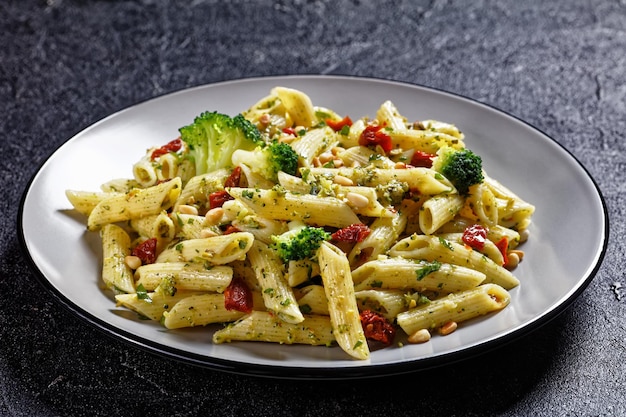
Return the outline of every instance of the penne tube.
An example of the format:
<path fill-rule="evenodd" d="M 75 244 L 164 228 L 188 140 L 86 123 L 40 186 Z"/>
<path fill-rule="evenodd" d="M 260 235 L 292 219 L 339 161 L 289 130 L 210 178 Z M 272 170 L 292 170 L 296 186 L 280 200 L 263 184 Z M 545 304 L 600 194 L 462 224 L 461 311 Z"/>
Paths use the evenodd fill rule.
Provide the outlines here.
<path fill-rule="evenodd" d="M 288 262 L 287 273 L 287 282 L 292 288 L 310 280 L 313 276 L 319 275 L 319 265 L 318 263 L 307 258 L 299 260 L 292 260 Z"/>
<path fill-rule="evenodd" d="M 362 186 L 376 187 L 378 185 L 385 185 L 393 181 L 403 182 L 407 184 L 410 189 L 425 195 L 435 195 L 445 193 L 456 193 L 455 189 L 449 181 L 432 169 L 424 168 L 389 169 L 367 168 L 360 167 L 354 168 L 343 167 L 341 168 L 308 168 L 309 175 L 329 177 L 333 178 L 338 175 L 342 177 L 348 178 L 355 184 Z"/>
<path fill-rule="evenodd" d="M 125 258 L 131 254 L 131 244 L 129 235 L 125 230 L 114 224 L 104 225 L 100 232 L 102 244 L 103 259 L 102 272 L 102 278 L 107 288 L 112 290 L 117 293 L 135 293 L 135 287 L 132 269 L 125 263 Z"/>
<path fill-rule="evenodd" d="M 189 327 L 203 326 L 214 323 L 221 323 L 234 321 L 242 317 L 247 313 L 235 310 L 229 310 L 225 308 L 225 298 L 224 294 L 195 294 L 184 298 L 174 304 L 172 308 L 168 311 L 163 312 L 162 324 L 168 329 L 175 329 Z"/>
<path fill-rule="evenodd" d="M 475 184 L 469 188 L 469 194 L 466 199 L 466 205 L 476 219 L 476 221 L 487 226 L 492 227 L 497 225 L 499 220 L 498 206 L 496 198 L 490 188 L 483 183 L 479 184 Z"/>
<path fill-rule="evenodd" d="M 448 135 L 456 138 L 460 140 L 464 140 L 464 134 L 454 125 L 446 122 L 430 119 L 419 121 L 423 129 L 422 130 L 444 133 Z"/>
<path fill-rule="evenodd" d="M 311 195 L 304 195 L 287 192 L 283 193 L 275 190 L 250 189 L 245 188 L 228 188 L 228 193 L 260 216 L 265 218 L 284 221 L 301 220 L 309 224 L 320 226 L 328 226 L 340 228 L 361 222 L 357 215 L 353 212 L 347 203 L 333 197 L 322 197 Z"/>
<path fill-rule="evenodd" d="M 397 289 L 422 291 L 433 291 L 443 293 L 448 293 L 461 291 L 475 287 L 481 284 L 486 278 L 485 274 L 470 268 L 434 261 L 415 260 L 397 257 L 371 261 L 364 264 L 352 271 L 352 276 L 355 283 L 355 291 L 370 289 Z"/>
<path fill-rule="evenodd" d="M 137 285 L 142 285 L 148 291 L 154 291 L 161 282 L 164 277 L 170 277 L 174 280 L 176 289 L 181 290 L 208 291 L 222 293 L 231 282 L 233 275 L 233 271 L 232 267 L 223 265 L 213 266 L 209 264 L 201 263 L 175 262 L 161 262 L 143 265 L 136 269 L 134 275 Z"/>
<path fill-rule="evenodd" d="M 100 189 L 105 193 L 126 193 L 130 191 L 135 188 L 143 188 L 136 180 L 132 179 L 123 178 L 119 178 L 108 181 L 103 184 L 101 184 Z"/>
<path fill-rule="evenodd" d="M 299 307 L 303 314 L 312 314 L 329 315 L 328 300 L 326 296 L 325 290 L 322 285 L 309 285 L 302 288 L 295 290 L 295 292 Z"/>
<path fill-rule="evenodd" d="M 285 322 L 270 312 L 254 311 L 239 320 L 214 333 L 212 341 L 217 344 L 235 341 L 250 341 L 271 342 L 285 344 L 324 345 L 329 346 L 335 342 L 332 327 L 328 316 L 314 315 L 307 315 L 302 322 L 296 324 Z"/>
<path fill-rule="evenodd" d="M 393 289 L 382 290 L 382 289 L 355 290 L 355 296 L 357 300 L 357 304 L 360 311 L 371 310 L 381 314 L 388 320 L 391 322 L 395 321 L 397 314 L 407 310 L 406 292 L 401 290 Z"/>
<path fill-rule="evenodd" d="M 512 273 L 479 252 L 458 243 L 449 241 L 437 236 L 418 235 L 414 234 L 397 242 L 389 251 L 389 256 L 399 256 L 411 259 L 419 259 L 429 261 L 436 261 L 444 263 L 449 263 L 474 269 L 486 275 L 485 283 L 494 283 L 503 287 L 508 290 L 519 285 L 519 281 Z"/>
<path fill-rule="evenodd" d="M 475 288 L 437 299 L 432 302 L 398 314 L 397 323 L 409 336 L 422 329 L 434 330 L 449 322 L 454 322 L 458 323 L 502 309 L 510 303 L 510 295 L 505 289 L 495 284 L 485 284 Z"/>
<path fill-rule="evenodd" d="M 158 180 L 155 165 L 151 159 L 152 151 L 157 148 L 150 148 L 146 153 L 141 159 L 134 164 L 132 168 L 134 179 L 139 183 L 141 187 L 146 188 L 154 186 Z"/>
<path fill-rule="evenodd" d="M 404 129 L 406 130 L 393 130 L 388 132 L 394 148 L 407 149 L 411 149 L 435 155 L 440 148 L 447 146 L 457 149 L 463 149 L 463 141 L 453 136 L 440 132 L 428 130 Z"/>
<path fill-rule="evenodd" d="M 374 220 L 370 226 L 370 234 L 363 240 L 355 244 L 350 251 L 348 255 L 348 259 L 352 267 L 356 267 L 369 260 L 372 260 L 383 254 L 395 243 L 407 224 L 407 216 L 405 211 L 398 211 L 391 217 L 381 217 Z"/>
<path fill-rule="evenodd" d="M 164 210 L 162 212 L 156 215 L 151 215 L 131 220 L 130 225 L 140 236 L 150 238 L 157 238 L 157 247 L 159 251 L 169 244 L 174 239 L 176 232 L 176 228 L 173 221 Z"/>
<path fill-rule="evenodd" d="M 122 195 L 121 193 L 101 192 L 95 192 L 72 190 L 66 190 L 65 194 L 68 200 L 77 211 L 84 215 L 89 216 L 93 209 L 102 201 L 112 197 Z"/>
<path fill-rule="evenodd" d="M 141 316 L 154 321 L 159 321 L 163 318 L 163 313 L 170 310 L 177 302 L 185 298 L 198 293 L 190 291 L 178 291 L 173 295 L 167 294 L 162 291 L 155 291 L 155 292 L 124 294 L 119 294 L 115 296 L 116 302 L 118 306 L 122 306 L 136 312 Z"/>
<path fill-rule="evenodd" d="M 314 107 L 308 95 L 299 90 L 283 87 L 276 87 L 272 89 L 271 94 L 277 96 L 285 108 L 286 112 L 289 113 L 294 124 L 298 126 L 311 127 L 317 123 Z"/>
<path fill-rule="evenodd" d="M 472 248 L 475 250 L 483 254 L 488 257 L 498 265 L 504 265 L 504 259 L 503 255 L 500 250 L 493 241 L 490 240 L 489 232 L 482 248 Z M 446 240 L 457 243 L 462 245 L 466 244 L 462 240 L 463 233 L 449 233 L 447 234 L 438 234 L 438 236 Z"/>
<path fill-rule="evenodd" d="M 163 210 L 169 209 L 174 203 L 180 194 L 181 188 L 181 179 L 177 177 L 169 181 L 143 189 L 135 189 L 125 194 L 113 196 L 102 201 L 95 206 L 88 218 L 88 230 L 94 231 L 99 229 L 106 224 L 130 220 L 139 218 L 150 215 L 158 214 Z"/>
<path fill-rule="evenodd" d="M 397 132 L 395 131 L 401 132 L 406 130 L 406 118 L 400 114 L 399 109 L 389 100 L 385 100 L 381 105 L 377 111 L 376 118 L 380 125 L 384 126 L 388 131 Z"/>
<path fill-rule="evenodd" d="M 282 262 L 274 250 L 264 243 L 255 240 L 248 254 L 248 258 L 252 268 L 260 285 L 265 305 L 267 309 L 271 310 L 282 320 L 289 323 L 300 323 L 304 318 L 300 310 L 292 289 L 285 279 Z"/>
<path fill-rule="evenodd" d="M 243 232 L 230 233 L 232 234 L 215 236 L 206 238 L 190 239 L 181 241 L 176 243 L 162 251 L 158 256 L 156 262 L 208 262 L 215 265 L 221 265 L 245 258 L 246 253 L 250 250 L 254 237 L 251 233 Z"/>
<path fill-rule="evenodd" d="M 453 219 L 463 206 L 464 202 L 464 198 L 457 194 L 444 194 L 434 196 L 423 203 L 419 213 L 419 222 L 420 230 L 425 234 L 430 235 L 436 232 L 443 225 Z"/>
<path fill-rule="evenodd" d="M 174 211 L 178 211 L 178 207 L 182 205 L 203 205 L 207 204 L 207 200 L 209 195 L 214 192 L 223 190 L 224 181 L 229 177 L 230 171 L 224 168 L 211 172 L 193 177 L 187 181 L 174 205 Z"/>
<path fill-rule="evenodd" d="M 300 157 L 301 165 L 307 167 L 311 166 L 314 158 L 326 150 L 330 149 L 338 143 L 338 138 L 336 133 L 329 127 L 326 126 L 319 129 L 313 129 L 308 131 L 302 136 L 295 140 L 291 145 L 294 150 Z"/>
<path fill-rule="evenodd" d="M 330 318 L 336 340 L 340 347 L 353 358 L 364 360 L 369 358 L 369 349 L 361 323 L 351 275 L 350 265 L 345 254 L 335 246 L 324 241 L 316 253 L 319 260 L 321 275 L 327 299 Z"/>

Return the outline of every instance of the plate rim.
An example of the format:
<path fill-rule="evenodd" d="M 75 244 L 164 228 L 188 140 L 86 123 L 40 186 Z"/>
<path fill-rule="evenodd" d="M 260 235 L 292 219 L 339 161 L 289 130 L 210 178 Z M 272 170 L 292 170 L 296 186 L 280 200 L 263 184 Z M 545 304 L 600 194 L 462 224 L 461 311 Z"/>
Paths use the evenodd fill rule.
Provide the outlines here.
<path fill-rule="evenodd" d="M 528 122 L 506 111 L 468 96 L 413 82 L 366 76 L 301 74 L 297 75 L 281 75 L 253 76 L 207 83 L 171 91 L 141 100 L 101 118 L 76 131 L 57 146 L 38 165 L 25 186 L 21 196 L 17 213 L 17 236 L 21 250 L 39 283 L 54 299 L 75 316 L 109 337 L 154 355 L 205 368 L 235 374 L 282 379 L 307 379 L 338 380 L 371 378 L 423 371 L 474 357 L 502 346 L 533 332 L 553 320 L 569 307 L 589 285 L 601 267 L 606 254 L 610 235 L 608 208 L 602 192 L 595 179 L 584 165 L 570 150 L 540 129 Z M 299 80 L 352 80 L 390 84 L 395 86 L 421 89 L 474 104 L 509 117 L 542 135 L 565 152 L 585 175 L 595 190 L 601 208 L 603 220 L 602 241 L 600 247 L 596 248 L 597 255 L 581 280 L 548 309 L 524 323 L 519 324 L 502 334 L 452 352 L 443 353 L 432 357 L 409 359 L 398 363 L 368 364 L 346 367 L 306 367 L 257 364 L 223 359 L 180 350 L 133 334 L 112 324 L 101 318 L 82 309 L 52 284 L 37 264 L 29 251 L 23 225 L 25 204 L 32 186 L 44 167 L 62 148 L 83 132 L 141 104 L 205 88 L 249 82 L 276 80 Z"/>

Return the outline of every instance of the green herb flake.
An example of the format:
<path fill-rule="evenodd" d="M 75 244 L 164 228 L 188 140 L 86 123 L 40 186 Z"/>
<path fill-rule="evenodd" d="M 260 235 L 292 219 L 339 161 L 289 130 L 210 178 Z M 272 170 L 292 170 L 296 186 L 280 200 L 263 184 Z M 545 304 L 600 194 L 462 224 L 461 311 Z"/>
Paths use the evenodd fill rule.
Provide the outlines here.
<path fill-rule="evenodd" d="M 439 243 L 444 246 L 448 249 L 452 251 L 454 250 L 454 249 L 450 242 L 447 240 L 441 237 L 439 237 Z"/>
<path fill-rule="evenodd" d="M 432 261 L 434 262 L 427 263 L 422 267 L 418 269 L 415 270 L 416 274 L 417 280 L 420 281 L 429 274 L 433 272 L 435 272 L 439 270 L 441 266 L 441 263 L 437 261 Z"/>
<path fill-rule="evenodd" d="M 145 288 L 142 284 L 139 284 L 136 289 L 136 294 L 138 299 L 143 300 L 149 303 L 152 303 L 152 300 L 148 294 L 147 290 Z"/>

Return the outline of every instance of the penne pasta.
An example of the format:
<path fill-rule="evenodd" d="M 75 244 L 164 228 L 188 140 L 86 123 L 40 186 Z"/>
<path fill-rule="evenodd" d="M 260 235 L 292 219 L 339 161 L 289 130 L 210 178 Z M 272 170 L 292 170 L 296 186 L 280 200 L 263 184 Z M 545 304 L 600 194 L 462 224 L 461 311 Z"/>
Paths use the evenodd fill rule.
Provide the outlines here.
<path fill-rule="evenodd" d="M 505 289 L 495 284 L 485 284 L 475 288 L 446 296 L 416 308 L 397 314 L 398 324 L 409 336 L 422 329 L 432 330 L 442 326 L 449 322 L 459 323 L 496 311 L 500 310 L 508 305 L 510 301 L 510 295 Z"/>
<path fill-rule="evenodd" d="M 314 315 L 307 315 L 302 322 L 296 324 L 283 322 L 275 315 L 268 312 L 254 311 L 239 320 L 214 333 L 212 340 L 216 344 L 235 341 L 255 341 L 288 344 L 324 345 L 329 346 L 335 342 L 333 331 L 328 316 Z"/>
<path fill-rule="evenodd" d="M 326 242 L 320 246 L 318 253 L 321 274 L 328 303 L 328 308 L 334 334 L 338 344 L 347 353 L 351 356 L 358 359 L 369 359 L 369 348 L 360 321 L 358 307 L 356 301 L 349 263 L 345 254 L 333 245 Z"/>
<path fill-rule="evenodd" d="M 110 179 L 97 192 L 67 189 L 66 198 L 76 211 L 86 216 L 87 230 L 101 233 L 103 290 L 113 292 L 117 306 L 158 322 L 173 334 L 186 327 L 210 326 L 213 343 L 244 341 L 334 346 L 352 359 L 368 360 L 371 348 L 393 345 L 395 332 L 404 332 L 409 344 L 428 339 L 415 336 L 439 328 L 446 335 L 459 323 L 505 308 L 511 300 L 508 291 L 522 284 L 512 271 L 524 257 L 520 246 L 529 238 L 534 206 L 485 173 L 480 157 L 466 148 L 466 137 L 453 123 L 430 119 L 412 121 L 390 100 L 383 100 L 373 115 L 354 119 L 313 102 L 305 92 L 278 85 L 237 116 L 205 112 L 190 125 L 181 128 L 181 136 L 163 146 L 148 148 L 132 167 L 133 179 Z"/>

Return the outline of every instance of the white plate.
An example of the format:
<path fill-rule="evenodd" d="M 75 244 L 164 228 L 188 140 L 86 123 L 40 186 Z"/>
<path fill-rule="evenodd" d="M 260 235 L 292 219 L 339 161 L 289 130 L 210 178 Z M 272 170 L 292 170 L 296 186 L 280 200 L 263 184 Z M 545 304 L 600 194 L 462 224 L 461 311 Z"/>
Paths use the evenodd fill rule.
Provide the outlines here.
<path fill-rule="evenodd" d="M 21 241 L 45 287 L 75 313 L 108 333 L 151 351 L 196 364 L 233 372 L 279 377 L 306 378 L 345 378 L 388 374 L 426 368 L 467 356 L 509 340 L 537 327 L 564 309 L 588 284 L 597 270 L 605 251 L 608 226 L 605 204 L 597 186 L 580 163 L 560 145 L 528 124 L 493 108 L 465 98 L 420 86 L 364 78 L 317 76 L 287 76 L 238 80 L 198 87 L 156 98 L 111 115 L 74 136 L 49 157 L 33 178 L 23 197 L 20 218 Z M 374 114 L 384 100 L 390 99 L 409 120 L 436 119 L 453 123 L 465 133 L 467 147 L 481 155 L 487 172 L 536 206 L 529 242 L 524 245 L 525 259 L 515 271 L 522 284 L 511 291 L 512 303 L 499 313 L 464 324 L 454 333 L 446 337 L 434 336 L 429 343 L 375 350 L 367 362 L 351 360 L 338 348 L 295 346 L 250 342 L 215 345 L 211 343 L 212 327 L 169 332 L 157 324 L 135 319 L 135 314 L 115 307 L 111 293 L 102 291 L 100 283 L 100 244 L 98 234 L 86 232 L 85 218 L 74 213 L 64 194 L 65 189 L 97 190 L 100 184 L 112 178 L 132 177 L 131 167 L 148 147 L 165 143 L 178 136 L 178 128 L 189 123 L 202 111 L 214 110 L 233 115 L 246 109 L 278 85 L 299 89 L 309 94 L 313 103 L 355 118 Z"/>

